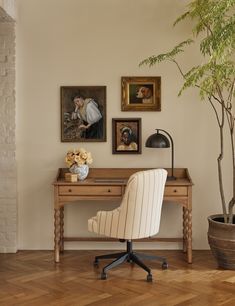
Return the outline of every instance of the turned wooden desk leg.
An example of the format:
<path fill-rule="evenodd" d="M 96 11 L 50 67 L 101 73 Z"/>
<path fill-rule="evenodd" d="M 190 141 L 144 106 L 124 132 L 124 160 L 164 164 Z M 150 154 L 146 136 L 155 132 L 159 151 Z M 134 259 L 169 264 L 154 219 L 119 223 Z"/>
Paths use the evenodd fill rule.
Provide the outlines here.
<path fill-rule="evenodd" d="M 60 210 L 60 252 L 63 252 L 64 250 L 64 207 L 61 207 Z"/>
<path fill-rule="evenodd" d="M 184 229 L 184 233 L 186 236 L 184 242 L 184 250 L 186 250 L 187 254 L 187 259 L 188 263 L 192 263 L 193 258 L 192 253 L 192 210 L 186 209 L 185 207 L 184 212 L 184 220 L 185 224 Z"/>
<path fill-rule="evenodd" d="M 60 241 L 61 229 L 60 231 L 61 226 L 60 213 L 60 208 L 56 208 L 55 210 L 54 208 L 54 249 L 55 261 L 57 264 L 60 260 Z"/>
<path fill-rule="evenodd" d="M 192 263 L 192 189 L 191 185 L 188 189 L 188 201 L 186 211 L 186 219 L 187 227 L 186 225 L 187 231 L 187 259 L 188 263 Z"/>
<path fill-rule="evenodd" d="M 187 226 L 187 259 L 188 263 L 192 263 L 192 210 L 187 210 L 187 214 L 186 212 L 187 218 L 187 222 L 186 220 Z"/>
<path fill-rule="evenodd" d="M 183 207 L 183 252 L 186 253 L 187 251 L 187 226 L 186 213 L 186 209 L 187 208 Z"/>

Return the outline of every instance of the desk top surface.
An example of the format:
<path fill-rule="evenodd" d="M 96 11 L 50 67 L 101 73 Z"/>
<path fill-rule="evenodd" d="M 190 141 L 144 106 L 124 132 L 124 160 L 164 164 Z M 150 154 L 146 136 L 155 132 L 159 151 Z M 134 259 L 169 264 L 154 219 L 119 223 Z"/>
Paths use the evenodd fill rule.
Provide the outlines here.
<path fill-rule="evenodd" d="M 84 181 L 73 182 L 69 182 L 65 181 L 65 173 L 69 172 L 68 168 L 59 168 L 56 179 L 53 183 L 54 186 L 61 185 L 126 185 L 129 177 L 134 173 L 140 171 L 152 169 L 153 168 L 90 168 L 88 176 Z M 166 185 L 171 186 L 192 186 L 193 184 L 189 174 L 188 169 L 184 168 L 174 168 L 174 174 L 177 180 L 168 181 L 167 179 Z M 171 174 L 171 169 L 166 168 L 166 169 Z"/>

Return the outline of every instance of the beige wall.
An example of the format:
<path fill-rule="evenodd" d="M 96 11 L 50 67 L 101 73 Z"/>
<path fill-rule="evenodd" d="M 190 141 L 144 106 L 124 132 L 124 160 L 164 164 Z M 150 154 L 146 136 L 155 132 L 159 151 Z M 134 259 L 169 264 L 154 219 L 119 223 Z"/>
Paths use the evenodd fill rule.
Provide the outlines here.
<path fill-rule="evenodd" d="M 207 248 L 207 215 L 221 211 L 217 198 L 216 155 L 218 147 L 217 139 L 213 133 L 215 122 L 207 104 L 200 102 L 196 89 L 187 91 L 180 99 L 176 96 L 182 80 L 175 67 L 167 63 L 151 69 L 138 67 L 138 63 L 147 56 L 168 50 L 178 42 L 188 37 L 189 27 L 183 24 L 173 29 L 172 24 L 178 15 L 184 11 L 184 4 L 188 1 L 164 0 L 30 0 L 18 0 L 17 38 L 17 152 L 18 174 L 19 226 L 19 249 L 53 249 L 53 189 L 51 184 L 59 167 L 64 167 L 64 155 L 70 147 L 83 146 L 92 152 L 94 159 L 93 167 L 150 167 L 169 166 L 170 151 L 145 149 L 144 142 L 157 126 L 170 132 L 175 142 L 175 167 L 188 167 L 195 185 L 193 191 L 193 248 Z M 107 142 L 103 143 L 69 144 L 60 142 L 60 89 L 61 85 L 107 85 Z M 120 82 L 121 76 L 162 76 L 162 112 L 120 112 Z M 112 155 L 111 144 L 111 121 L 112 117 L 142 117 L 143 155 Z M 87 218 L 93 215 L 101 207 L 110 209 L 115 204 L 89 202 L 66 207 L 65 227 L 66 233 L 72 235 L 80 234 L 87 235 Z M 161 236 L 181 235 L 181 210 L 177 205 L 164 205 L 161 227 Z M 184 70 L 197 62 L 198 55 L 194 46 L 188 53 L 180 57 Z M 107 245 L 82 243 L 81 248 L 107 247 Z M 79 244 L 75 243 L 66 246 L 72 248 L 79 248 Z M 162 243 L 160 247 L 173 247 Z"/>

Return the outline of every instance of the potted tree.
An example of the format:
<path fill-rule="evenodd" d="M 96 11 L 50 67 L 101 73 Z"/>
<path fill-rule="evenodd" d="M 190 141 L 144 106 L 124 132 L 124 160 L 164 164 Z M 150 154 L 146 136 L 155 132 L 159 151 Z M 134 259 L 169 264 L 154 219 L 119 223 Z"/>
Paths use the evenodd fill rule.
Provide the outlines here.
<path fill-rule="evenodd" d="M 189 3 L 187 11 L 176 20 L 174 25 L 188 18 L 192 20 L 192 34 L 198 41 L 200 45 L 200 53 L 202 54 L 204 62 L 192 67 L 189 71 L 184 72 L 176 58 L 179 53 L 184 52 L 184 48 L 194 42 L 191 38 L 180 43 L 169 52 L 162 54 L 150 56 L 141 62 L 140 65 L 147 65 L 150 67 L 163 61 L 169 61 L 175 64 L 183 78 L 183 85 L 179 93 L 180 96 L 184 90 L 190 87 L 197 87 L 199 91 L 201 98 L 205 100 L 211 105 L 211 109 L 215 116 L 218 128 L 215 133 L 219 135 L 220 149 L 217 160 L 219 186 L 220 198 L 222 206 L 222 214 L 209 216 L 208 219 L 209 223 L 208 240 L 213 254 L 217 260 L 219 266 L 228 269 L 235 269 L 235 217 L 233 214 L 233 210 L 235 203 L 235 160 L 234 137 L 235 114 L 234 110 L 235 82 L 235 17 L 235 0 L 194 0 Z M 226 135 L 229 135 L 230 142 L 231 162 L 231 166 L 233 173 L 231 187 L 232 185 L 232 197 L 229 199 L 225 199 L 223 175 L 224 139 Z"/>

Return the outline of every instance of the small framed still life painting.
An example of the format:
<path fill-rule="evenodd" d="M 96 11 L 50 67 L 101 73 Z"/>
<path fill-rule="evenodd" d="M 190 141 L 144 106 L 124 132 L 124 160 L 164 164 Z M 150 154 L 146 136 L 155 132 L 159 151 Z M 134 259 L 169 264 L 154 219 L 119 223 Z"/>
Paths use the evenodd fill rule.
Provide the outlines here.
<path fill-rule="evenodd" d="M 141 154 L 141 118 L 113 118 L 112 121 L 112 153 L 115 154 Z"/>
<path fill-rule="evenodd" d="M 106 86 L 63 86 L 61 89 L 61 142 L 102 142 L 106 141 Z"/>
<path fill-rule="evenodd" d="M 161 111 L 161 77 L 121 77 L 121 94 L 122 98 L 121 105 L 121 111 Z"/>

